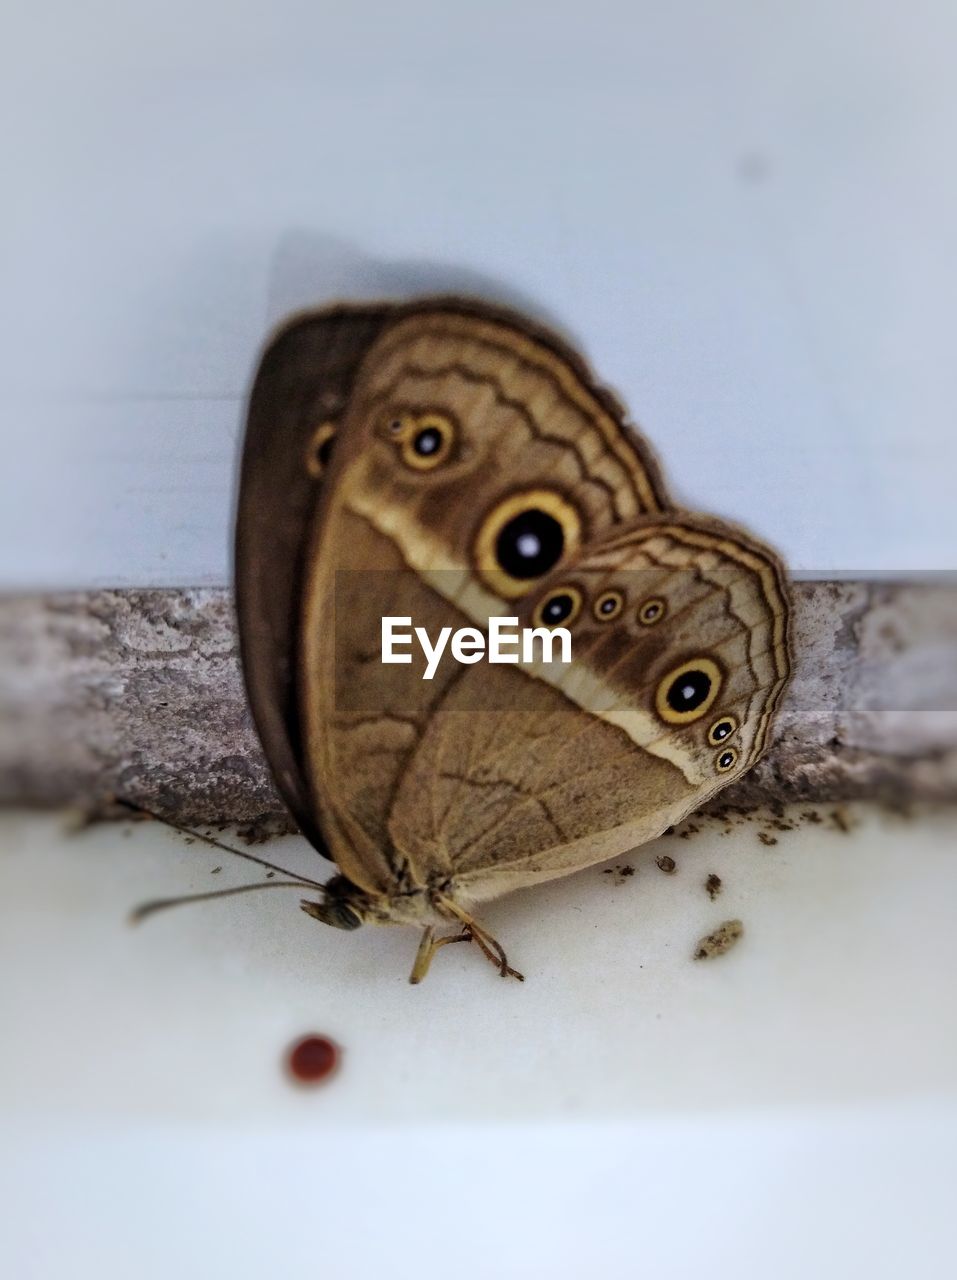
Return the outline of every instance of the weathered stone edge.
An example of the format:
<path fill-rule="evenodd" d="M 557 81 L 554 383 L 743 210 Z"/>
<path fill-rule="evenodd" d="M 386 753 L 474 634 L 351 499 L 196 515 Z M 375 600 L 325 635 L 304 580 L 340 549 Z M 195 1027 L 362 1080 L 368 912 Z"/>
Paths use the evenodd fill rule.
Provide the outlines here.
<path fill-rule="evenodd" d="M 246 707 L 238 661 L 231 596 L 225 589 L 94 591 L 0 599 L 0 804 L 91 806 L 111 791 L 131 796 L 181 822 L 252 824 L 275 831 L 291 826 L 274 789 Z M 749 807 L 794 801 L 815 803 L 866 798 L 896 803 L 957 800 L 957 587 L 952 583 L 803 582 L 795 584 L 795 674 L 768 754 L 744 780 L 723 793 L 718 803 Z"/>

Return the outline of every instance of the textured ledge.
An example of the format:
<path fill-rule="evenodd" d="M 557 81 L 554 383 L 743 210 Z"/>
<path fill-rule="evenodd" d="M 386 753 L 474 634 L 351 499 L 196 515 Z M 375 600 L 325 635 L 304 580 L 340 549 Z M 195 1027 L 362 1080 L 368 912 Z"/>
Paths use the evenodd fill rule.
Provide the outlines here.
<path fill-rule="evenodd" d="M 290 825 L 274 790 L 246 708 L 238 664 L 230 594 L 224 590 L 147 590 L 94 592 L 0 599 L 0 803 L 93 806 L 110 791 L 128 795 L 183 822 L 231 822 L 281 830 Z M 871 797 L 892 803 L 957 800 L 957 585 L 841 582 L 796 584 L 795 675 L 769 755 L 742 782 L 722 793 L 720 803 L 747 807 L 798 800 L 819 802 Z"/>

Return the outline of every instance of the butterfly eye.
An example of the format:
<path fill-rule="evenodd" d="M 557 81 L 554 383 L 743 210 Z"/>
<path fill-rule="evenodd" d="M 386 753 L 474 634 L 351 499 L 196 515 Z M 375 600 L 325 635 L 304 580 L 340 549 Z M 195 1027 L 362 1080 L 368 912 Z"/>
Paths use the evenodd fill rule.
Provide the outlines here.
<path fill-rule="evenodd" d="M 320 478 L 330 463 L 336 432 L 336 425 L 331 422 L 325 422 L 314 430 L 307 446 L 306 459 L 306 466 L 309 473 L 313 478 Z"/>
<path fill-rule="evenodd" d="M 566 586 L 555 590 L 546 595 L 535 610 L 533 621 L 536 626 L 554 627 L 571 623 L 577 617 L 582 605 L 582 595 L 574 586 Z"/>
<path fill-rule="evenodd" d="M 665 616 L 666 608 L 665 602 L 659 598 L 651 598 L 643 603 L 638 610 L 638 620 L 642 625 L 649 626 L 657 624 Z"/>
<path fill-rule="evenodd" d="M 597 598 L 593 607 L 593 612 L 596 619 L 600 621 L 610 621 L 619 615 L 623 607 L 624 601 L 622 594 L 616 590 L 610 590 L 603 593 Z"/>
<path fill-rule="evenodd" d="M 717 771 L 722 773 L 730 771 L 734 766 L 738 759 L 738 752 L 733 748 L 728 748 L 719 754 L 716 760 L 715 765 Z"/>
<path fill-rule="evenodd" d="M 670 724 L 687 724 L 699 719 L 708 711 L 719 693 L 723 680 L 722 671 L 711 658 L 701 657 L 685 663 L 669 672 L 658 684 L 655 702 L 657 712 L 661 719 Z"/>
<path fill-rule="evenodd" d="M 549 490 L 534 490 L 510 496 L 497 505 L 482 522 L 475 541 L 475 558 L 479 572 L 493 589 L 511 598 L 523 595 L 531 584 L 554 568 L 562 558 L 576 548 L 580 539 L 581 523 L 577 511 L 561 495 Z"/>
<path fill-rule="evenodd" d="M 439 413 L 428 413 L 420 415 L 406 415 L 400 419 L 393 419 L 390 423 L 390 432 L 400 445 L 403 462 L 411 468 L 419 470 L 431 470 L 437 467 L 448 457 L 455 440 L 455 429 L 450 419 Z M 398 431 L 393 434 L 392 427 L 396 422 L 400 423 Z"/>
<path fill-rule="evenodd" d="M 731 736 L 738 729 L 738 724 L 735 718 L 730 716 L 723 716 L 712 724 L 708 732 L 708 741 L 712 746 L 717 746 Z"/>

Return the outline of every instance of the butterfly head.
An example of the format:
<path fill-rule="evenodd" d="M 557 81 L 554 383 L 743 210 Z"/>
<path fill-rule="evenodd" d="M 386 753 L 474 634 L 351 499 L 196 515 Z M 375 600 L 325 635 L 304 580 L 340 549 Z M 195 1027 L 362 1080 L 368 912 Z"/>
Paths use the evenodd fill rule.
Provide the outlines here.
<path fill-rule="evenodd" d="M 302 899 L 300 906 L 305 913 L 325 924 L 340 929 L 350 931 L 358 928 L 364 923 L 363 894 L 343 876 L 336 876 L 322 887 L 323 899 L 317 902 Z"/>

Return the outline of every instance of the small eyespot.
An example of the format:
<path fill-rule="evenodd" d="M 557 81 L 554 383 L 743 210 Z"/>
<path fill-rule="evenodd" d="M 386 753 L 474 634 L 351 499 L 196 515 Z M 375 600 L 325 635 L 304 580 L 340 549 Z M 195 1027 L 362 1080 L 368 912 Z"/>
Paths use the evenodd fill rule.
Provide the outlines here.
<path fill-rule="evenodd" d="M 428 413 L 420 415 L 405 415 L 404 419 L 394 419 L 389 428 L 391 435 L 393 422 L 400 421 L 400 428 L 394 437 L 400 445 L 403 463 L 416 470 L 432 470 L 445 461 L 452 449 L 455 439 L 455 429 L 450 419 L 438 413 Z"/>
<path fill-rule="evenodd" d="M 378 426 L 378 434 L 398 444 L 412 433 L 418 420 L 418 415 L 411 412 L 397 412 L 393 410 L 384 415 L 380 420 Z"/>
<path fill-rule="evenodd" d="M 708 742 L 714 746 L 718 746 L 733 734 L 738 728 L 737 720 L 731 716 L 723 716 L 712 724 L 708 731 Z"/>
<path fill-rule="evenodd" d="M 308 444 L 306 455 L 306 465 L 308 473 L 314 478 L 320 478 L 328 466 L 330 461 L 336 433 L 336 423 L 326 421 L 314 430 Z"/>
<path fill-rule="evenodd" d="M 643 602 L 638 611 L 638 620 L 640 624 L 647 626 L 655 625 L 662 620 L 666 612 L 666 605 L 664 600 L 656 597 Z"/>
<path fill-rule="evenodd" d="M 546 595 L 536 608 L 533 618 L 534 625 L 552 627 L 567 625 L 574 621 L 582 607 L 582 595 L 578 589 L 569 585 L 553 590 Z"/>
<path fill-rule="evenodd" d="M 711 658 L 699 657 L 685 663 L 671 671 L 660 680 L 656 691 L 655 708 L 660 718 L 667 723 L 677 725 L 687 724 L 697 720 L 707 713 L 719 693 L 723 679 L 722 671 Z"/>
<path fill-rule="evenodd" d="M 620 614 L 625 600 L 618 590 L 610 590 L 601 594 L 596 600 L 593 607 L 593 613 L 596 619 L 603 622 L 612 620 Z"/>
<path fill-rule="evenodd" d="M 738 752 L 733 748 L 728 748 L 719 754 L 715 763 L 716 770 L 721 773 L 730 771 L 734 766 L 738 759 Z"/>
<path fill-rule="evenodd" d="M 565 498 L 553 491 L 543 489 L 514 494 L 499 503 L 484 519 L 475 538 L 474 557 L 479 573 L 496 592 L 512 599 L 524 595 L 535 580 L 550 572 L 565 556 L 576 549 L 581 535 L 581 521 L 577 511 Z"/>

